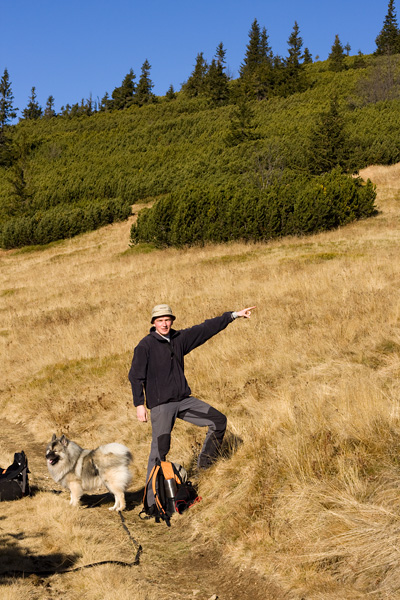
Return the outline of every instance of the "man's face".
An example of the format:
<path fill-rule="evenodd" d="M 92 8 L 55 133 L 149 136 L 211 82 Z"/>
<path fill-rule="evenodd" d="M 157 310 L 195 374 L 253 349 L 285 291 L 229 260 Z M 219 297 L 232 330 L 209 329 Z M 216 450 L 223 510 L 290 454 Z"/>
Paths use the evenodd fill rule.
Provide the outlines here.
<path fill-rule="evenodd" d="M 153 324 L 155 328 L 157 333 L 161 335 L 166 336 L 169 334 L 173 321 L 172 317 L 166 316 L 164 317 L 159 317 L 155 319 L 154 320 Z"/>

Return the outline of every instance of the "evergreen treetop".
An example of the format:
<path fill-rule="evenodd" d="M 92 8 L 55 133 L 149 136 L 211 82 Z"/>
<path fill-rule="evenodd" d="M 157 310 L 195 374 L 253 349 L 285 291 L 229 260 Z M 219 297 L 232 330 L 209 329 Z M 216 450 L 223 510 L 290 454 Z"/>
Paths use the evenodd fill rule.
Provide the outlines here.
<path fill-rule="evenodd" d="M 274 59 L 272 51 L 268 41 L 267 29 L 263 27 L 262 31 L 256 18 L 252 24 L 249 34 L 249 40 L 244 60 L 239 71 L 239 79 L 244 94 L 250 98 L 254 98 L 261 100 L 269 96 L 274 85 L 274 78 L 273 73 Z"/>
<path fill-rule="evenodd" d="M 56 113 L 54 109 L 55 101 L 54 96 L 50 95 L 47 100 L 46 105 L 44 112 L 44 117 L 47 118 L 51 118 L 56 116 Z"/>
<path fill-rule="evenodd" d="M 166 93 L 166 97 L 168 100 L 172 100 L 176 99 L 177 95 L 174 89 L 174 88 L 173 84 L 171 84 L 168 89 Z"/>
<path fill-rule="evenodd" d="M 313 60 L 312 59 L 312 55 L 307 47 L 304 50 L 302 58 L 303 60 L 303 64 L 312 64 Z"/>
<path fill-rule="evenodd" d="M 297 22 L 295 21 L 293 29 L 291 34 L 288 40 L 288 57 L 286 63 L 294 68 L 298 68 L 300 64 L 301 50 L 303 43 L 300 33 L 299 27 Z"/>
<path fill-rule="evenodd" d="M 112 93 L 112 108 L 120 110 L 125 108 L 132 103 L 135 91 L 135 87 L 134 80 L 136 77 L 134 73 L 132 67 L 129 72 L 125 77 L 122 82 L 121 86 L 114 89 Z"/>
<path fill-rule="evenodd" d="M 245 56 L 244 61 L 240 68 L 239 73 L 242 79 L 247 76 L 251 76 L 260 65 L 262 61 L 262 55 L 263 47 L 262 49 L 260 27 L 257 19 L 254 19 L 249 32 L 249 39 Z"/>
<path fill-rule="evenodd" d="M 389 0 L 388 11 L 384 21 L 383 27 L 376 39 L 376 44 L 377 48 L 375 52 L 376 55 L 393 54 L 400 52 L 400 31 L 397 23 L 397 19 L 394 6 L 394 0 Z"/>
<path fill-rule="evenodd" d="M 197 53 L 196 61 L 194 69 L 192 73 L 185 84 L 184 83 L 183 89 L 189 97 L 196 97 L 200 95 L 204 92 L 205 86 L 205 77 L 207 73 L 208 69 L 208 65 L 204 58 L 203 52 Z"/>
<path fill-rule="evenodd" d="M 9 78 L 9 74 L 7 69 L 5 67 L 3 75 L 0 81 L 0 131 L 3 131 L 7 124 L 17 116 L 17 111 L 18 109 L 13 106 L 14 98 L 12 92 L 11 83 Z"/>
<path fill-rule="evenodd" d="M 222 41 L 217 48 L 215 57 L 212 61 L 207 72 L 204 80 L 205 86 L 205 92 L 214 104 L 224 104 L 229 98 L 228 77 L 225 72 L 225 59 L 226 51 L 223 46 Z"/>
<path fill-rule="evenodd" d="M 31 96 L 29 97 L 29 101 L 27 106 L 22 112 L 22 119 L 37 119 L 41 117 L 43 112 L 37 100 L 36 89 L 34 86 L 31 89 Z"/>
<path fill-rule="evenodd" d="M 301 61 L 302 56 L 301 52 L 303 41 L 300 35 L 299 27 L 297 22 L 295 22 L 292 32 L 288 40 L 288 56 L 284 62 L 284 68 L 281 72 L 282 80 L 280 83 L 280 87 L 282 95 L 287 95 L 298 92 L 304 91 L 307 87 L 307 81 L 303 63 Z"/>
<path fill-rule="evenodd" d="M 143 64 L 141 68 L 141 75 L 137 86 L 135 95 L 135 99 L 139 106 L 150 103 L 155 101 L 155 97 L 152 91 L 154 85 L 150 78 L 150 72 L 151 66 L 148 60 L 146 59 Z"/>
<path fill-rule="evenodd" d="M 331 48 L 331 51 L 328 57 L 330 67 L 330 71 L 339 72 L 345 69 L 345 62 L 344 64 L 345 52 L 343 46 L 340 41 L 338 33 L 336 34 L 334 43 Z"/>
<path fill-rule="evenodd" d="M 260 46 L 261 64 L 266 62 L 270 65 L 272 64 L 273 56 L 272 48 L 269 44 L 269 40 L 266 28 L 264 26 L 261 32 L 260 42 Z"/>

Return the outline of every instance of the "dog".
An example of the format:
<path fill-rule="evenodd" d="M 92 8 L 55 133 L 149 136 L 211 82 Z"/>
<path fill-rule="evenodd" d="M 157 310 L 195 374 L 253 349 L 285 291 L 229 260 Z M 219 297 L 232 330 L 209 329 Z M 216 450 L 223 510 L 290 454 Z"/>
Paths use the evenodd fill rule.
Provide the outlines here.
<path fill-rule="evenodd" d="M 93 450 L 85 450 L 76 443 L 68 439 L 63 435 L 59 438 L 54 434 L 46 449 L 46 457 L 49 473 L 54 481 L 70 491 L 71 495 L 70 502 L 71 506 L 78 506 L 83 492 L 98 488 L 103 485 L 114 495 L 115 503 L 109 510 L 121 511 L 125 509 L 125 492 L 131 480 L 131 475 L 129 468 L 132 458 L 130 450 L 124 445 L 117 443 L 111 443 L 100 446 Z"/>

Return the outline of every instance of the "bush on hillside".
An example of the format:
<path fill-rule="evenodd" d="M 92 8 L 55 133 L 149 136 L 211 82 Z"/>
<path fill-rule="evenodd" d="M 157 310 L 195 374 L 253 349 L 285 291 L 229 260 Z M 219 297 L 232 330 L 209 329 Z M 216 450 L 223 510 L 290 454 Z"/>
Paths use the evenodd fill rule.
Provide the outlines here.
<path fill-rule="evenodd" d="M 111 223 L 127 219 L 131 213 L 131 205 L 127 202 L 120 199 L 107 200 L 99 202 L 92 202 L 82 207 L 65 207 L 59 206 L 43 212 L 38 212 L 30 217 L 17 217 L 9 220 L 4 224 L 0 233 L 0 239 L 1 247 L 8 249 L 30 245 L 39 245 L 62 239 L 69 238 L 84 232 L 90 231 Z"/>
<path fill-rule="evenodd" d="M 281 236 L 309 234 L 330 229 L 373 214 L 376 194 L 374 185 L 368 180 L 365 184 L 361 179 L 347 176 L 338 168 L 329 173 L 316 177 L 288 173 L 265 189 L 209 186 L 203 187 L 198 185 L 179 190 L 162 198 L 150 209 L 146 209 L 140 213 L 137 222 L 131 227 L 131 243 L 151 242 L 159 247 L 192 245 L 213 242 L 219 243 L 234 240 L 263 241 Z"/>
<path fill-rule="evenodd" d="M 376 95 L 365 96 L 365 85 L 369 89 L 377 85 L 371 73 L 379 58 L 369 57 L 363 69 L 350 68 L 338 73 L 328 72 L 326 63 L 307 64 L 307 76 L 312 84 L 306 91 L 283 98 L 276 97 L 246 104 L 245 114 L 232 114 L 232 106 L 211 107 L 203 97 L 188 99 L 185 94 L 179 94 L 174 102 L 161 102 L 140 107 L 134 106 L 125 110 L 71 118 L 24 120 L 9 130 L 10 140 L 22 152 L 14 157 L 14 164 L 0 166 L 0 230 L 7 231 L 6 240 L 38 237 L 36 222 L 46 214 L 59 215 L 97 203 L 98 197 L 113 203 L 113 198 L 120 198 L 131 205 L 141 200 L 158 197 L 180 199 L 179 218 L 162 227 L 159 243 L 193 243 L 207 239 L 232 238 L 266 239 L 269 229 L 272 236 L 301 228 L 291 215 L 297 197 L 292 172 L 297 170 L 296 180 L 308 185 L 311 180 L 303 174 L 314 170 L 309 159 L 310 137 L 322 113 L 328 109 L 328 99 L 337 94 L 346 152 L 334 152 L 328 164 L 323 164 L 314 175 L 339 165 L 350 174 L 370 164 L 391 164 L 400 160 L 400 99 L 390 97 L 384 101 L 371 101 Z M 215 223 L 210 217 L 208 225 L 201 223 L 202 217 L 180 227 L 184 214 L 190 215 L 200 210 L 195 197 L 191 206 L 186 203 L 193 192 L 209 205 L 210 214 L 218 214 Z M 73 235 L 74 226 L 63 223 L 46 226 L 47 234 L 38 236 L 43 239 Z M 231 213 L 241 214 L 247 204 L 252 215 L 254 198 L 260 203 L 261 224 L 258 228 L 246 215 L 237 222 Z M 271 174 L 279 176 L 288 170 L 283 179 L 289 187 L 285 189 L 283 182 L 271 181 Z M 263 218 L 266 213 L 272 213 L 267 229 Z M 262 191 L 253 188 L 257 179 Z M 360 88 L 360 79 L 368 83 Z"/>

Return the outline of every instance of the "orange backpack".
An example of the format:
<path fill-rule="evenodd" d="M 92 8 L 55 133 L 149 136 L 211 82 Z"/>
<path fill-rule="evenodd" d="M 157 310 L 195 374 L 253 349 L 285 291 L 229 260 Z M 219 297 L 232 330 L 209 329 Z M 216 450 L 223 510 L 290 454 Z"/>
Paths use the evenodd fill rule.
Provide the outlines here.
<path fill-rule="evenodd" d="M 144 518 L 156 517 L 156 521 L 163 520 L 170 526 L 170 518 L 176 513 L 180 514 L 197 502 L 201 500 L 191 482 L 187 480 L 186 472 L 179 464 L 157 460 L 157 461 L 150 474 L 144 490 L 144 494 L 143 501 L 144 507 L 140 514 L 145 514 Z M 147 492 L 151 485 L 155 500 L 155 504 L 151 506 L 148 505 L 147 496 Z"/>

